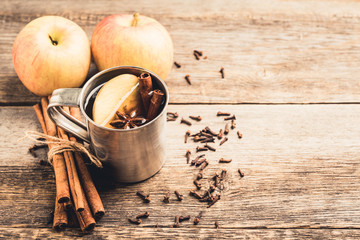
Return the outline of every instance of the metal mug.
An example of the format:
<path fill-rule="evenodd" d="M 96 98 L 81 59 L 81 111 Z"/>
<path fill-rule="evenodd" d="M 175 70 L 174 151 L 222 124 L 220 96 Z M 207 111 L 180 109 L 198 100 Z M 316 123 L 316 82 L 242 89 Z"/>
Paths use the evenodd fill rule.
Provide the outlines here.
<path fill-rule="evenodd" d="M 143 68 L 131 66 L 120 66 L 101 71 L 88 80 L 83 88 L 64 88 L 55 90 L 51 97 L 47 111 L 52 119 L 57 125 L 89 143 L 96 156 L 111 169 L 116 181 L 131 183 L 142 181 L 156 174 L 161 168 L 165 162 L 166 110 L 169 100 L 169 95 L 168 90 L 164 82 L 155 74 Z M 101 85 L 113 78 L 121 74 L 133 74 L 137 76 L 144 72 L 150 74 L 154 84 L 164 92 L 164 96 L 165 102 L 161 111 L 155 119 L 139 127 L 130 129 L 112 129 L 101 126 L 95 123 L 88 115 L 85 111 L 86 105 L 94 93 L 99 89 Z M 64 111 L 60 106 L 73 106 L 80 107 L 81 112 L 85 118 L 85 124 L 79 121 Z"/>

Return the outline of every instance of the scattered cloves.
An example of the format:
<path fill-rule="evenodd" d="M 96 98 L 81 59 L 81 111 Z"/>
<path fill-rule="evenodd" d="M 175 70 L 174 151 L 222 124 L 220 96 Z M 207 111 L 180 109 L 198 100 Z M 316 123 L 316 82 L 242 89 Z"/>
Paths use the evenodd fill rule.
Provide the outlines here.
<path fill-rule="evenodd" d="M 219 222 L 217 221 L 215 221 L 215 228 L 218 229 L 219 229 Z"/>
<path fill-rule="evenodd" d="M 187 160 L 187 165 L 189 163 L 191 154 L 191 151 L 188 149 L 185 155 Z"/>
<path fill-rule="evenodd" d="M 220 143 L 219 145 L 221 146 L 221 145 L 225 143 L 228 139 L 226 136 Z"/>
<path fill-rule="evenodd" d="M 186 215 L 188 216 L 180 216 L 179 218 L 179 222 L 185 221 L 190 219 L 190 215 Z"/>
<path fill-rule="evenodd" d="M 200 116 L 190 116 L 188 117 L 196 121 L 201 121 L 202 119 L 202 117 Z"/>
<path fill-rule="evenodd" d="M 211 137 L 212 138 L 207 138 L 203 140 L 200 141 L 200 143 L 204 143 L 215 142 L 215 138 Z"/>
<path fill-rule="evenodd" d="M 213 131 L 207 126 L 206 126 L 204 130 L 208 133 L 209 133 L 215 137 L 218 135 L 218 134 Z"/>
<path fill-rule="evenodd" d="M 200 159 L 198 159 L 195 164 L 195 166 L 199 167 L 197 166 L 199 166 L 207 160 L 204 158 Z"/>
<path fill-rule="evenodd" d="M 179 228 L 180 227 L 179 220 L 179 216 L 176 216 L 175 219 L 175 223 L 171 226 L 174 228 Z"/>
<path fill-rule="evenodd" d="M 240 138 L 240 140 L 243 136 L 241 132 L 239 131 L 237 131 L 238 138 Z"/>
<path fill-rule="evenodd" d="M 185 134 L 184 144 L 185 143 L 187 143 L 187 140 L 188 138 L 191 134 L 190 130 L 187 130 Z"/>
<path fill-rule="evenodd" d="M 219 161 L 219 163 L 229 163 L 233 160 L 232 159 L 228 159 L 220 158 Z"/>
<path fill-rule="evenodd" d="M 197 135 L 193 137 L 193 141 L 196 142 L 202 141 L 207 139 L 207 137 L 199 136 Z"/>
<path fill-rule="evenodd" d="M 203 178 L 203 174 L 201 170 L 197 175 L 196 179 L 199 180 Z"/>
<path fill-rule="evenodd" d="M 137 225 L 141 224 L 142 220 L 140 219 L 136 219 L 128 218 L 128 221 L 133 224 L 139 224 Z"/>
<path fill-rule="evenodd" d="M 175 118 L 175 119 L 179 117 L 179 115 L 176 111 L 175 113 L 171 112 L 167 112 L 167 116 L 170 117 Z"/>
<path fill-rule="evenodd" d="M 183 123 L 189 126 L 193 125 L 192 124 L 191 122 L 182 118 L 180 123 Z"/>
<path fill-rule="evenodd" d="M 144 218 L 148 218 L 150 214 L 148 213 L 150 212 L 145 212 L 143 213 L 142 213 L 136 216 L 136 219 Z"/>
<path fill-rule="evenodd" d="M 239 167 L 238 171 L 240 175 L 241 179 L 242 178 L 244 177 L 244 173 L 242 172 L 240 168 Z"/>
<path fill-rule="evenodd" d="M 190 195 L 198 199 L 201 199 L 201 195 L 197 192 L 194 190 L 190 190 Z"/>
<path fill-rule="evenodd" d="M 176 121 L 177 118 L 169 117 L 167 117 L 167 121 Z"/>
<path fill-rule="evenodd" d="M 217 116 L 230 116 L 231 114 L 232 113 L 218 111 L 217 114 Z"/>
<path fill-rule="evenodd" d="M 204 170 L 209 164 L 209 163 L 206 159 L 202 165 L 201 164 L 200 170 Z"/>
<path fill-rule="evenodd" d="M 225 117 L 224 120 L 236 120 L 236 116 L 234 115 L 233 115 L 229 117 Z"/>
<path fill-rule="evenodd" d="M 191 82 L 190 76 L 188 73 L 185 77 L 185 79 L 189 85 L 193 84 Z"/>
<path fill-rule="evenodd" d="M 194 50 L 194 54 L 196 54 L 200 56 L 203 56 L 203 52 L 202 51 Z"/>
<path fill-rule="evenodd" d="M 181 194 L 176 190 L 177 191 L 174 191 L 175 194 L 178 200 L 178 201 L 182 201 L 183 199 L 183 195 Z"/>
<path fill-rule="evenodd" d="M 146 194 L 142 191 L 138 191 L 136 194 L 141 198 L 142 198 L 142 200 L 146 203 L 150 203 L 151 200 L 150 195 L 151 194 Z"/>
<path fill-rule="evenodd" d="M 227 172 L 227 170 L 225 169 L 223 169 L 220 176 L 220 180 L 224 180 L 226 176 Z"/>
<path fill-rule="evenodd" d="M 177 68 L 181 68 L 181 64 L 180 64 L 176 62 L 174 62 L 174 64 Z"/>
<path fill-rule="evenodd" d="M 165 203 L 169 203 L 170 195 L 170 191 L 168 191 L 165 195 L 163 201 Z"/>
<path fill-rule="evenodd" d="M 224 67 L 221 67 L 220 71 L 219 71 L 221 74 L 222 79 L 226 78 L 225 77 Z"/>

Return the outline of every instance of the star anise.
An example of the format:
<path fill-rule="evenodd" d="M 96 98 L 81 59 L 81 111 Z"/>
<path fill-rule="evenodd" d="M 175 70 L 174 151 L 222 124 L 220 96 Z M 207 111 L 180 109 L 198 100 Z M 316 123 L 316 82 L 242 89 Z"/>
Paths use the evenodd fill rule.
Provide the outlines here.
<path fill-rule="evenodd" d="M 110 125 L 116 128 L 122 129 L 126 129 L 138 127 L 146 122 L 146 119 L 142 117 L 138 116 L 136 116 L 136 111 L 134 111 L 129 114 L 124 114 L 117 111 L 116 114 L 118 118 L 109 123 L 111 124 Z"/>

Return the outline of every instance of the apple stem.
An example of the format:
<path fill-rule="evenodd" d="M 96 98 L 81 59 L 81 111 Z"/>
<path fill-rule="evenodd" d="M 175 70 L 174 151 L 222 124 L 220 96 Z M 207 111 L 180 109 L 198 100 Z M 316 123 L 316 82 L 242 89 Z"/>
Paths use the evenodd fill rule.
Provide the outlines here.
<path fill-rule="evenodd" d="M 48 35 L 50 40 L 51 40 L 52 44 L 52 45 L 57 46 L 58 42 L 52 39 L 51 35 L 50 34 Z"/>
<path fill-rule="evenodd" d="M 133 16 L 133 21 L 132 19 L 131 26 L 133 27 L 137 26 L 138 22 L 139 13 L 135 13 Z"/>

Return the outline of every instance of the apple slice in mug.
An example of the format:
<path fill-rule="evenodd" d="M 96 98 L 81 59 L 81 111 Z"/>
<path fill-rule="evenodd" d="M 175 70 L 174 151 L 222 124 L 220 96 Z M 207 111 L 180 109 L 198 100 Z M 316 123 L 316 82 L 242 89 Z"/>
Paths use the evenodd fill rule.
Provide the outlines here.
<path fill-rule="evenodd" d="M 136 111 L 136 116 L 141 116 L 144 112 L 139 91 L 138 79 L 135 75 L 129 74 L 123 74 L 113 78 L 106 83 L 104 85 L 100 90 L 95 99 L 93 107 L 93 120 L 98 124 L 110 128 L 115 128 L 109 124 L 112 121 L 116 118 L 116 112 L 118 111 L 122 114 L 130 115 L 132 112 Z"/>

